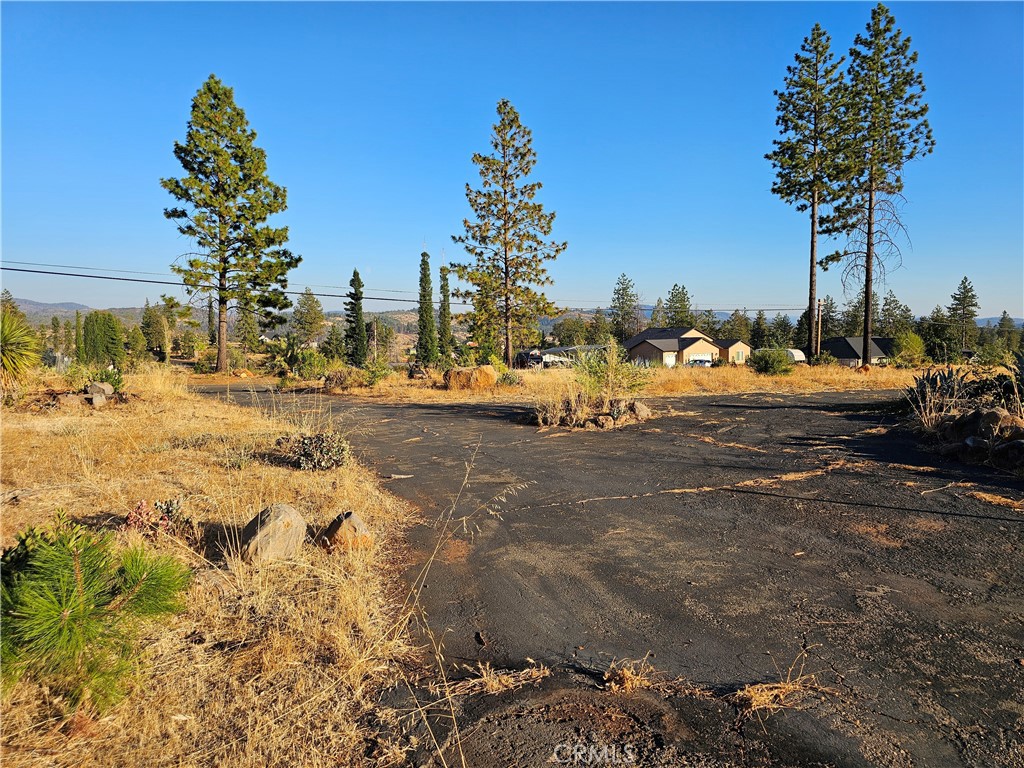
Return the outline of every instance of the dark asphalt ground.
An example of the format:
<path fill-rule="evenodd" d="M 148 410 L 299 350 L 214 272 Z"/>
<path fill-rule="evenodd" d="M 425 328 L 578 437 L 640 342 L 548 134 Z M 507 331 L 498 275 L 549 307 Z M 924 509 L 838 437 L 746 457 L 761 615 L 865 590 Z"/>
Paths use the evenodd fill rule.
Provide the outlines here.
<path fill-rule="evenodd" d="M 526 407 L 485 404 L 385 404 L 342 397 L 234 393 L 239 402 L 277 397 L 278 407 L 327 408 L 364 463 L 378 471 L 391 492 L 416 504 L 429 522 L 452 518 L 463 527 L 432 565 L 420 599 L 451 663 L 524 667 L 531 658 L 558 672 L 544 685 L 466 705 L 460 745 L 469 765 L 623 764 L 700 765 L 1024 766 L 1024 555 L 1024 512 L 971 497 L 973 491 L 1024 499 L 1022 481 L 923 452 L 882 406 L 893 393 L 826 393 L 802 396 L 737 395 L 650 400 L 659 418 L 611 432 L 544 431 L 520 422 Z M 725 700 L 602 693 L 595 683 L 613 659 L 645 657 L 659 670 L 711 688 L 722 697 L 748 683 L 777 682 L 804 650 L 804 667 L 831 691 L 805 700 L 805 708 L 744 720 Z M 412 580 L 438 539 L 437 525 L 424 524 L 412 532 Z M 576 762 L 564 743 L 598 745 Z"/>

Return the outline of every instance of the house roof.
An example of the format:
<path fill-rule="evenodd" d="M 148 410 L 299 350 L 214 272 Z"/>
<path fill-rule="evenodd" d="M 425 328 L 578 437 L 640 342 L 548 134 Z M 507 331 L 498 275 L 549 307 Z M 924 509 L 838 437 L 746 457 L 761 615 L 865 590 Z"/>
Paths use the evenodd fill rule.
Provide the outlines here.
<path fill-rule="evenodd" d="M 722 348 L 729 348 L 739 343 L 743 343 L 749 346 L 749 344 L 741 339 L 735 338 L 731 338 L 727 339 L 718 339 L 714 340 L 714 344 Z"/>
<path fill-rule="evenodd" d="M 825 340 L 821 343 L 822 351 L 828 352 L 838 359 L 860 359 L 863 346 L 863 337 L 838 337 Z M 894 339 L 886 337 L 872 337 L 869 352 L 872 359 L 878 357 L 886 357 L 891 356 Z"/>
<path fill-rule="evenodd" d="M 635 346 L 645 342 L 664 352 L 682 351 L 688 348 L 694 344 L 701 341 L 707 341 L 707 339 L 699 337 L 672 337 L 670 338 L 651 338 L 643 340 Z"/>
<path fill-rule="evenodd" d="M 624 343 L 624 347 L 628 350 L 633 348 L 645 341 L 673 339 L 679 339 L 689 332 L 696 331 L 706 338 L 706 334 L 693 327 L 677 327 L 675 328 L 648 328 L 628 340 Z"/>

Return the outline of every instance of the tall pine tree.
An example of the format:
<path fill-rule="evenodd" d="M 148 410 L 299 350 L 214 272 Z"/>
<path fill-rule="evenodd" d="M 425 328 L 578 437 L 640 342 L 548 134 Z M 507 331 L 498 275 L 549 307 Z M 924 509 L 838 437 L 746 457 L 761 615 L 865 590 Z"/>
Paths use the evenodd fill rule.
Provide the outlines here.
<path fill-rule="evenodd" d="M 976 323 L 979 307 L 978 297 L 971 283 L 965 275 L 956 290 L 951 296 L 951 303 L 948 308 L 949 319 L 953 326 L 961 350 L 968 350 L 978 337 L 979 330 Z"/>
<path fill-rule="evenodd" d="M 674 284 L 669 292 L 665 306 L 667 328 L 687 328 L 696 326 L 696 316 L 692 308 L 690 295 L 684 285 Z"/>
<path fill-rule="evenodd" d="M 322 304 L 307 286 L 296 303 L 296 307 L 292 315 L 291 326 L 300 343 L 305 344 L 318 340 L 322 332 L 325 319 Z"/>
<path fill-rule="evenodd" d="M 166 208 L 163 215 L 177 223 L 178 231 L 195 242 L 195 250 L 187 255 L 184 265 L 174 264 L 171 269 L 182 277 L 188 294 L 212 296 L 218 308 L 218 337 L 217 372 L 228 372 L 227 327 L 229 305 L 245 301 L 261 312 L 263 323 L 270 326 L 280 322 L 279 312 L 291 305 L 285 294 L 288 272 L 302 260 L 283 247 L 288 239 L 288 228 L 267 226 L 267 218 L 286 209 L 286 189 L 268 180 L 265 151 L 255 146 L 256 133 L 250 129 L 244 111 L 235 104 L 233 91 L 212 74 L 194 96 L 184 144 L 175 141 L 174 153 L 186 173 L 183 177 L 162 179 L 160 184 L 184 207 Z"/>
<path fill-rule="evenodd" d="M 416 359 L 418 363 L 427 366 L 435 366 L 438 358 L 438 337 L 435 323 L 431 273 L 428 253 L 424 251 L 421 255 L 419 286 L 418 334 L 416 349 Z"/>
<path fill-rule="evenodd" d="M 618 279 L 614 288 L 610 307 L 612 331 L 613 335 L 621 344 L 639 332 L 641 324 L 640 320 L 641 314 L 639 299 L 634 283 L 624 272 Z"/>
<path fill-rule="evenodd" d="M 564 251 L 568 244 L 545 240 L 551 233 L 556 213 L 545 211 L 535 198 L 542 187 L 541 182 L 526 182 L 536 163 L 531 131 L 520 122 L 519 114 L 507 99 L 497 104 L 498 121 L 494 126 L 490 141 L 493 153 L 489 155 L 474 154 L 471 161 L 479 167 L 482 188 L 475 190 L 467 183 L 465 192 L 475 220 L 464 219 L 465 234 L 452 237 L 455 242 L 462 244 L 472 261 L 450 265 L 457 276 L 472 286 L 472 290 L 456 290 L 456 296 L 472 299 L 474 309 L 469 313 L 471 329 L 481 346 L 500 340 L 506 365 L 511 366 L 516 342 L 531 338 L 538 317 L 554 316 L 556 308 L 539 288 L 552 283 L 545 264 Z"/>
<path fill-rule="evenodd" d="M 819 214 L 821 207 L 832 203 L 836 195 L 836 180 L 842 176 L 841 148 L 843 100 L 842 58 L 836 60 L 831 50 L 831 39 L 819 24 L 815 24 L 809 37 L 805 38 L 793 65 L 787 67 L 784 90 L 774 92 L 778 100 L 776 125 L 780 128 L 781 138 L 773 141 L 776 149 L 766 156 L 777 172 L 771 191 L 801 212 L 810 210 L 810 264 L 806 338 L 808 349 L 813 350 L 816 336 L 816 301 L 817 240 L 820 229 Z"/>
<path fill-rule="evenodd" d="M 347 294 L 348 299 L 344 305 L 347 324 L 345 336 L 346 355 L 349 363 L 354 366 L 361 367 L 365 366 L 368 358 L 368 341 L 366 325 L 363 312 L 363 284 L 359 275 L 358 270 L 354 270 L 350 285 L 350 290 Z"/>
<path fill-rule="evenodd" d="M 910 51 L 911 39 L 902 35 L 888 9 L 880 2 L 872 11 L 865 35 L 858 34 L 849 53 L 848 84 L 844 115 L 843 179 L 839 191 L 842 199 L 836 204 L 835 231 L 845 231 L 850 239 L 844 252 L 827 258 L 824 264 L 844 259 L 849 274 L 863 273 L 865 295 L 862 346 L 862 359 L 870 360 L 870 344 L 873 331 L 873 309 L 876 305 L 873 281 L 876 266 L 884 267 L 885 259 L 899 257 L 897 237 L 903 229 L 899 214 L 904 165 L 914 159 L 931 153 L 935 144 L 926 115 L 929 107 L 922 99 L 925 90 L 922 75 L 914 69 L 918 53 Z"/>

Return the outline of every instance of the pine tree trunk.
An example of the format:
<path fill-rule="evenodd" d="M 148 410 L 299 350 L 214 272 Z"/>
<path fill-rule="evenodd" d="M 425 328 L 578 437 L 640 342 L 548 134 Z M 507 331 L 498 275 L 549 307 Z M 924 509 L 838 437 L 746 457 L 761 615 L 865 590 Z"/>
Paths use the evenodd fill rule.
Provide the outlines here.
<path fill-rule="evenodd" d="M 511 305 L 511 283 L 509 271 L 509 256 L 506 248 L 504 267 L 504 319 L 504 351 L 505 363 L 510 369 L 512 366 L 512 356 L 511 333 L 512 328 Z"/>
<path fill-rule="evenodd" d="M 227 272 L 222 269 L 219 279 L 218 304 L 218 347 L 216 373 L 228 373 L 227 330 L 228 302 L 226 297 L 227 283 Z"/>
<path fill-rule="evenodd" d="M 865 260 L 864 322 L 864 331 L 862 349 L 862 365 L 870 364 L 870 347 L 872 332 L 872 290 L 874 243 L 875 190 L 871 188 L 868 193 L 868 203 L 867 236 Z"/>
<path fill-rule="evenodd" d="M 815 355 L 815 344 L 817 328 L 816 305 L 816 261 L 818 218 L 818 193 L 816 189 L 812 192 L 811 209 L 810 268 L 809 277 L 808 329 L 808 355 Z"/>

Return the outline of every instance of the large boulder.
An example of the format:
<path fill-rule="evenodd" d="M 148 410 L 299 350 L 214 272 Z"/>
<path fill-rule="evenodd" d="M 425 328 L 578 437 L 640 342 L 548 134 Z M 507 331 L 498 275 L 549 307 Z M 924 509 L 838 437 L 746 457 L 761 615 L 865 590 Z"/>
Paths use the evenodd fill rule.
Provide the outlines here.
<path fill-rule="evenodd" d="M 369 528 L 357 513 L 353 511 L 348 511 L 337 515 L 318 537 L 317 543 L 329 552 L 333 552 L 340 547 L 356 548 L 372 546 L 373 536 Z"/>
<path fill-rule="evenodd" d="M 991 463 L 996 466 L 1001 468 L 1014 470 L 1024 469 L 1024 440 L 1015 440 L 997 445 L 991 452 Z"/>
<path fill-rule="evenodd" d="M 93 395 L 102 395 L 105 397 L 112 397 L 114 393 L 114 387 L 110 384 L 106 382 L 94 382 L 87 385 L 85 389 L 86 394 Z"/>
<path fill-rule="evenodd" d="M 632 409 L 636 417 L 640 421 L 644 421 L 651 418 L 653 414 L 650 408 L 642 402 L 638 401 L 634 401 L 632 404 Z"/>
<path fill-rule="evenodd" d="M 485 365 L 474 367 L 454 368 L 444 373 L 444 386 L 450 390 L 480 390 L 492 388 L 496 385 L 498 378 L 497 370 L 492 365 Z"/>
<path fill-rule="evenodd" d="M 297 555 L 307 535 L 307 524 L 303 517 L 293 506 L 279 503 L 266 508 L 247 523 L 241 535 L 241 556 L 244 561 L 258 563 L 279 560 L 289 560 Z"/>

